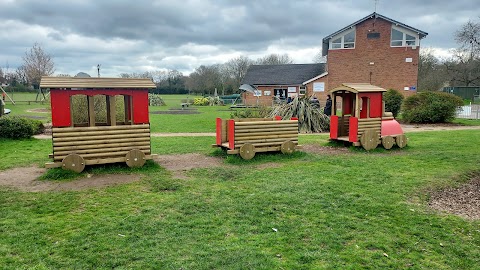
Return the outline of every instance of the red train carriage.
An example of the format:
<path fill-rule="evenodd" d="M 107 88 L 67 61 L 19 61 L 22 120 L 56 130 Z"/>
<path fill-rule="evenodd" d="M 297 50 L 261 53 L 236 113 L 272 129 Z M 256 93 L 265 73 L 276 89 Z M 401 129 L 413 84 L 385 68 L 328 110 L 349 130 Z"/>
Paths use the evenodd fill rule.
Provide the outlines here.
<path fill-rule="evenodd" d="M 133 167 L 143 166 L 145 160 L 152 159 L 150 139 L 150 130 L 148 108 L 148 89 L 155 88 L 155 84 L 149 79 L 99 78 L 50 77 L 42 77 L 40 87 L 44 89 L 50 89 L 51 101 L 53 152 L 50 156 L 54 161 L 46 164 L 47 168 L 60 167 L 78 172 L 82 171 L 86 165 L 126 162 L 128 166 Z"/>
<path fill-rule="evenodd" d="M 335 114 L 337 110 L 336 106 L 340 96 L 342 105 L 341 115 L 331 115 L 330 132 L 330 138 L 333 140 L 350 142 L 357 146 L 361 146 L 368 150 L 374 149 L 381 143 L 386 149 L 390 149 L 396 143 L 401 149 L 407 145 L 407 139 L 400 125 L 394 118 L 391 113 L 384 111 L 383 94 L 387 90 L 370 84 L 350 83 L 345 83 L 338 87 L 330 90 L 333 102 L 332 111 Z"/>

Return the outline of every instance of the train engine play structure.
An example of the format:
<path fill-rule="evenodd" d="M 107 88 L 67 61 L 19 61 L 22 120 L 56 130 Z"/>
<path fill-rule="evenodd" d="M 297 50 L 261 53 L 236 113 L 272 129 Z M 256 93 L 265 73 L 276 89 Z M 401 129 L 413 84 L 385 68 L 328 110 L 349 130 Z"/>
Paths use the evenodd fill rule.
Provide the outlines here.
<path fill-rule="evenodd" d="M 337 112 L 337 102 L 340 97 L 342 106 L 341 115 L 330 115 L 330 139 L 338 141 L 350 142 L 357 146 L 361 146 L 366 150 L 370 150 L 374 149 L 381 143 L 385 149 L 389 149 L 396 145 L 401 148 L 405 147 L 407 143 L 407 139 L 400 125 L 394 118 L 391 112 L 385 112 L 384 104 L 382 99 L 385 89 L 370 84 L 352 83 L 345 83 L 329 91 L 332 96 L 332 113 Z"/>
<path fill-rule="evenodd" d="M 49 89 L 51 98 L 52 132 L 53 152 L 50 156 L 54 161 L 46 164 L 46 168 L 60 167 L 77 172 L 81 172 L 88 165 L 124 162 L 130 167 L 142 167 L 146 160 L 152 159 L 150 139 L 150 129 L 148 109 L 148 89 L 155 88 L 155 84 L 150 79 L 100 78 L 52 77 L 42 77 L 40 85 L 41 89 Z"/>
<path fill-rule="evenodd" d="M 219 147 L 227 151 L 227 154 L 239 154 L 243 159 L 248 160 L 253 158 L 257 152 L 263 152 L 280 151 L 285 154 L 289 154 L 302 147 L 298 145 L 298 119 L 294 118 L 287 120 L 283 120 L 279 117 L 273 118 L 257 118 L 231 119 L 227 120 L 219 118 L 216 119 L 216 144 L 213 144 L 212 147 Z"/>

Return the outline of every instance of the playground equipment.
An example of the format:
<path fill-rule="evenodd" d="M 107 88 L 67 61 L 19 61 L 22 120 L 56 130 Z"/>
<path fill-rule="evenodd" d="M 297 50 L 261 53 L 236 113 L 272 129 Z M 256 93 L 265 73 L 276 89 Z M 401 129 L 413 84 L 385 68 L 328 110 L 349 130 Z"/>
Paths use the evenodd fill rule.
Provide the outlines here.
<path fill-rule="evenodd" d="M 396 143 L 401 149 L 407 145 L 407 139 L 400 125 L 394 118 L 391 112 L 385 112 L 384 104 L 382 100 L 382 94 L 387 90 L 370 84 L 352 83 L 345 83 L 340 86 L 329 91 L 333 100 L 332 113 L 337 112 L 336 104 L 338 97 L 341 97 L 342 105 L 342 111 L 340 116 L 334 115 L 330 115 L 330 138 L 333 140 L 350 142 L 357 146 L 361 146 L 368 151 L 376 148 L 381 143 L 385 149 L 390 149 Z"/>
<path fill-rule="evenodd" d="M 278 117 L 274 118 L 251 118 L 226 120 L 219 118 L 216 119 L 216 143 L 211 147 L 220 147 L 227 150 L 227 154 L 239 154 L 243 159 L 248 160 L 253 158 L 257 152 L 261 152 L 280 151 L 285 154 L 289 154 L 302 147 L 298 145 L 298 119 L 294 118 L 290 120 L 282 120 Z"/>
<path fill-rule="evenodd" d="M 45 164 L 47 168 L 59 167 L 77 172 L 81 172 L 88 165 L 124 162 L 130 167 L 142 167 L 146 160 L 152 159 L 150 140 L 150 130 L 148 108 L 148 89 L 155 88 L 155 84 L 149 79 L 101 78 L 53 77 L 42 77 L 40 87 L 44 89 L 50 89 L 52 121 L 52 130 L 53 152 L 50 156 L 54 161 Z M 73 106 L 73 98 L 84 101 L 85 107 L 79 107 Z M 86 116 L 80 120 L 74 116 Z M 103 101 L 103 106 L 96 106 Z M 99 117 L 102 112 L 104 117 Z"/>

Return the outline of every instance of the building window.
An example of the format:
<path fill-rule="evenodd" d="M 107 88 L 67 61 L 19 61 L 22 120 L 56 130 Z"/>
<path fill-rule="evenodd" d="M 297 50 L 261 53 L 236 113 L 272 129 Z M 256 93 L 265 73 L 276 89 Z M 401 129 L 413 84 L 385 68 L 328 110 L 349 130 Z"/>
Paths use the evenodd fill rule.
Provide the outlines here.
<path fill-rule="evenodd" d="M 418 46 L 418 42 L 419 38 L 418 35 L 405 29 L 396 28 L 395 26 L 392 26 L 391 37 L 391 46 L 394 47 L 403 47 L 414 46 Z"/>
<path fill-rule="evenodd" d="M 355 48 L 355 37 L 356 33 L 355 28 L 347 32 L 342 33 L 340 36 L 337 36 L 331 39 L 330 44 L 330 49 L 351 49 Z"/>

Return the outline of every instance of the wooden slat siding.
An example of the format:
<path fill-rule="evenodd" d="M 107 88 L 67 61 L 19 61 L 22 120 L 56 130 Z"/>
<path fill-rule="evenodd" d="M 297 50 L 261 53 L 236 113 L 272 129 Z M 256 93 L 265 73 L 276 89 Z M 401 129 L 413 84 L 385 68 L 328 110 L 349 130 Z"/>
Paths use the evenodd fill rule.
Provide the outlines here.
<path fill-rule="evenodd" d="M 272 121 L 275 119 L 273 118 L 236 118 L 234 119 L 236 123 L 243 122 L 249 122 L 266 121 Z"/>
<path fill-rule="evenodd" d="M 94 78 L 96 77 L 88 78 L 66 77 L 49 77 L 45 76 L 41 78 L 40 88 L 112 88 L 135 89 L 149 89 L 157 87 L 150 79 L 143 79 L 121 78 Z"/>
<path fill-rule="evenodd" d="M 271 129 L 286 128 L 297 128 L 298 130 L 298 123 L 285 123 L 287 124 L 282 124 L 281 127 L 273 126 L 269 126 L 254 124 L 256 125 L 241 126 L 237 126 L 235 131 L 242 132 L 245 130 L 266 129 L 265 128 Z"/>
<path fill-rule="evenodd" d="M 125 157 L 118 157 L 114 158 L 96 159 L 89 160 L 85 160 L 85 165 L 93 165 L 104 164 L 120 162 L 125 162 Z M 60 162 L 50 162 L 45 164 L 45 168 L 55 168 L 62 167 L 62 163 Z M 146 160 L 149 160 L 154 159 L 152 158 L 157 155 L 154 154 L 152 155 L 147 155 L 145 156 Z"/>
<path fill-rule="evenodd" d="M 78 154 L 82 154 L 101 153 L 107 152 L 122 151 L 126 151 L 134 149 L 138 149 L 149 150 L 151 145 L 146 143 L 142 145 L 137 145 L 133 146 L 133 145 L 118 147 L 113 147 L 110 145 L 100 147 L 92 148 L 76 149 L 74 152 Z M 58 151 L 55 152 L 55 156 L 67 155 L 73 152 L 69 149 L 66 150 Z"/>
<path fill-rule="evenodd" d="M 93 145 L 89 145 L 65 146 L 58 146 L 54 149 L 59 152 L 66 151 L 71 151 L 75 150 L 77 151 L 85 149 L 94 149 L 102 147 L 104 147 L 104 144 L 91 144 Z M 150 141 L 148 140 L 144 140 L 144 141 L 131 142 L 115 143 L 111 143 L 107 145 L 110 147 L 116 147 L 137 146 L 141 146 L 150 145 Z"/>
<path fill-rule="evenodd" d="M 54 144 L 54 146 L 56 142 L 60 142 L 81 141 L 102 140 L 116 139 L 127 138 L 132 138 L 132 141 L 135 141 L 135 138 L 139 138 L 150 137 L 150 133 L 145 133 L 127 134 L 111 134 L 107 135 L 89 136 L 83 136 L 79 134 L 79 136 L 75 137 L 55 137 L 52 139 Z"/>
<path fill-rule="evenodd" d="M 269 146 L 265 147 L 257 147 L 255 148 L 255 152 L 264 152 L 279 151 L 281 150 L 281 146 Z M 239 154 L 239 148 L 238 148 L 231 150 L 227 150 L 227 154 Z M 302 146 L 297 145 L 296 144 L 295 149 L 302 149 Z"/>
<path fill-rule="evenodd" d="M 281 121 L 261 121 L 260 123 L 261 125 L 273 126 L 285 124 L 291 123 L 292 124 L 297 124 L 298 126 L 298 120 L 283 120 Z M 236 126 L 243 126 L 254 125 L 259 124 L 258 122 L 247 121 L 245 122 L 240 122 L 236 123 Z"/>
<path fill-rule="evenodd" d="M 63 128 L 55 128 L 52 130 L 53 152 L 53 157 L 54 161 L 60 161 L 69 154 L 76 153 L 80 155 L 86 160 L 99 159 L 118 158 L 122 157 L 123 161 L 127 152 L 133 149 L 139 149 L 147 155 L 151 154 L 150 133 L 149 124 L 144 125 L 112 126 L 99 127 L 101 126 L 87 128 L 73 128 L 69 127 Z"/>
<path fill-rule="evenodd" d="M 378 135 L 378 139 L 380 142 L 381 138 L 381 124 L 382 118 L 366 118 L 364 119 L 359 119 L 358 130 L 358 139 L 360 140 L 361 137 L 365 130 L 372 129 L 377 131 Z"/>
<path fill-rule="evenodd" d="M 87 127 L 63 127 L 65 128 L 60 127 L 56 127 L 52 128 L 52 132 L 58 133 L 69 132 L 74 132 L 93 131 L 97 131 L 118 130 L 125 130 L 142 129 L 149 128 L 149 124 L 143 124 L 139 125 L 131 125 L 107 126 Z"/>
<path fill-rule="evenodd" d="M 149 133 L 147 132 L 151 131 L 147 128 L 148 129 L 142 129 L 122 130 L 115 130 L 95 131 L 83 131 L 82 133 L 82 137 L 89 136 L 105 135 L 126 134 Z M 78 132 L 66 132 L 64 133 L 56 133 L 54 134 L 54 138 L 76 137 L 78 137 Z M 53 133 L 52 136 L 53 138 Z"/>
<path fill-rule="evenodd" d="M 130 147 L 130 149 L 124 150 L 116 150 L 114 149 L 110 152 L 90 153 L 79 153 L 77 152 L 81 157 L 85 159 L 102 158 L 117 157 L 115 156 L 121 157 L 125 157 L 125 156 L 129 151 L 134 149 L 138 149 L 145 153 L 146 154 L 150 154 L 150 151 L 148 145 L 145 149 L 145 147 L 141 148 L 136 148 Z M 54 156 L 54 160 L 57 161 L 61 161 L 69 154 L 63 155 L 57 155 L 55 152 Z"/>
<path fill-rule="evenodd" d="M 236 123 L 235 128 L 235 148 L 237 149 L 246 143 L 250 143 L 257 147 L 279 147 L 284 141 L 290 140 L 296 144 L 298 144 L 298 120 L 280 120 L 278 121 L 248 121 Z M 276 149 L 271 151 L 277 151 Z"/>
<path fill-rule="evenodd" d="M 234 149 L 235 147 L 234 140 L 235 142 L 235 121 L 233 120 L 228 120 L 228 146 L 230 149 Z"/>
<path fill-rule="evenodd" d="M 73 142 L 61 142 L 55 143 L 55 147 L 60 146 L 71 146 L 92 145 L 98 144 L 113 143 L 119 143 L 132 142 L 132 138 L 124 138 L 120 139 L 96 140 L 79 141 Z M 144 138 L 139 138 L 135 139 L 136 142 L 149 141 L 150 141 L 150 137 L 142 137 Z"/>

